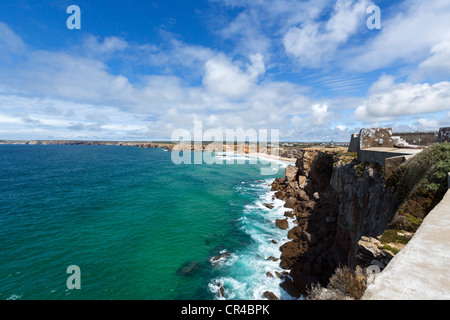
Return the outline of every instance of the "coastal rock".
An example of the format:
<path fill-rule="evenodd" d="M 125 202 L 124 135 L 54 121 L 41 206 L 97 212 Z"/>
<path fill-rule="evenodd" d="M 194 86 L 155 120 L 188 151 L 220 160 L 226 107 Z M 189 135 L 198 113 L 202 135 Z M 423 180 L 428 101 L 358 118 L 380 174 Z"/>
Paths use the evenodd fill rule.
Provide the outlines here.
<path fill-rule="evenodd" d="M 292 211 L 286 211 L 284 214 L 285 217 L 289 218 L 293 218 L 295 217 L 295 213 Z"/>
<path fill-rule="evenodd" d="M 220 261 L 218 260 L 226 259 L 232 254 L 229 252 L 223 251 L 225 252 L 222 252 L 218 255 L 212 258 L 211 261 L 212 262 L 214 263 Z"/>
<path fill-rule="evenodd" d="M 300 175 L 298 178 L 298 184 L 299 188 L 303 189 L 305 188 L 307 183 L 307 179 L 306 176 L 304 176 Z"/>
<path fill-rule="evenodd" d="M 281 253 L 282 251 L 280 258 L 280 264 L 281 268 L 286 269 L 291 269 L 295 262 L 300 258 L 307 248 L 307 247 L 303 246 L 303 242 L 301 241 L 296 241 L 295 240 L 287 242 L 280 247 Z"/>
<path fill-rule="evenodd" d="M 288 229 L 289 225 L 287 219 L 277 219 L 276 222 L 275 221 L 277 227 L 284 230 Z"/>
<path fill-rule="evenodd" d="M 268 300 L 280 300 L 274 293 L 269 291 L 265 291 L 263 295 L 263 297 L 267 299 Z"/>
<path fill-rule="evenodd" d="M 285 170 L 285 176 L 288 182 L 295 182 L 298 171 L 298 168 L 292 165 L 288 165 Z"/>
<path fill-rule="evenodd" d="M 280 190 L 275 193 L 275 197 L 282 200 L 286 197 L 286 192 L 285 192 L 281 190 Z"/>
<path fill-rule="evenodd" d="M 271 209 L 275 208 L 274 207 L 274 205 L 268 203 L 264 203 L 263 205 L 268 208 Z"/>
<path fill-rule="evenodd" d="M 279 259 L 272 256 L 269 257 L 265 260 L 278 261 Z"/>
<path fill-rule="evenodd" d="M 294 284 L 292 280 L 288 277 L 283 278 L 285 279 L 281 284 L 280 282 L 280 287 L 281 287 L 291 296 L 297 298 L 299 298 L 301 294 Z"/>
<path fill-rule="evenodd" d="M 298 198 L 301 200 L 305 201 L 309 201 L 310 199 L 308 195 L 304 190 L 300 190 L 298 193 Z"/>
<path fill-rule="evenodd" d="M 178 273 L 183 274 L 181 275 L 189 276 L 193 274 L 199 267 L 199 262 L 197 261 L 190 261 L 192 262 L 187 262 L 181 266 L 178 270 Z"/>
<path fill-rule="evenodd" d="M 293 208 L 295 205 L 297 201 L 298 200 L 294 197 L 291 197 L 287 199 L 284 205 L 284 207 L 289 208 Z"/>
<path fill-rule="evenodd" d="M 270 278 L 273 278 L 274 277 L 272 273 L 270 272 L 266 272 L 266 276 Z"/>
<path fill-rule="evenodd" d="M 223 285 L 219 282 L 220 283 L 217 283 L 218 288 L 219 286 L 219 293 L 221 297 L 224 297 L 224 290 Z"/>
<path fill-rule="evenodd" d="M 295 240 L 297 240 L 301 238 L 302 228 L 298 226 L 296 226 L 289 230 L 288 235 L 288 239 Z"/>
<path fill-rule="evenodd" d="M 307 242 L 310 246 L 315 244 L 316 242 L 316 240 L 314 236 L 307 232 L 303 230 L 301 232 L 301 239 Z"/>
<path fill-rule="evenodd" d="M 333 149 L 322 151 L 310 150 L 300 150 L 296 163 L 297 170 L 289 168 L 285 178 L 275 180 L 271 187 L 285 202 L 285 207 L 292 209 L 299 224 L 288 231 L 289 241 L 280 246 L 280 267 L 289 271 L 289 276 L 282 286 L 287 291 L 293 288 L 304 294 L 311 285 L 319 282 L 323 285 L 327 284 L 331 276 L 339 265 L 354 268 L 359 264 L 358 254 L 368 264 L 377 261 L 386 265 L 388 254 L 374 244 L 358 243 L 362 236 L 367 235 L 373 237 L 381 234 L 392 219 L 396 204 L 389 190 L 383 187 L 382 172 L 378 167 L 359 163 L 355 161 L 348 162 L 342 161 L 339 155 Z"/>

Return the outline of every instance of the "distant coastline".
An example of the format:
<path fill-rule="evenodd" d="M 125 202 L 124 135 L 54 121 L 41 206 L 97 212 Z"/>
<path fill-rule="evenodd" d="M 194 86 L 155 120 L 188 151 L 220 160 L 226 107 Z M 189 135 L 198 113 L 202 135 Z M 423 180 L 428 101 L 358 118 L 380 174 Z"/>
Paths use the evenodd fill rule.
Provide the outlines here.
<path fill-rule="evenodd" d="M 200 145 L 193 143 L 177 143 L 169 141 L 129 141 L 75 140 L 0 140 L 0 145 L 94 145 L 117 146 L 148 148 L 162 148 L 168 151 L 203 151 L 228 152 L 232 152 L 236 154 L 245 154 L 251 157 L 257 157 L 272 160 L 291 162 L 295 162 L 298 156 L 298 152 L 299 148 L 304 149 L 309 147 L 316 148 L 342 148 L 344 144 L 338 143 L 335 145 L 324 143 L 281 143 L 277 151 L 270 146 L 265 149 L 260 151 L 259 147 L 243 143 L 239 143 L 232 145 L 224 143 L 222 148 L 217 149 L 218 145 L 213 145 L 209 142 L 204 142 Z"/>

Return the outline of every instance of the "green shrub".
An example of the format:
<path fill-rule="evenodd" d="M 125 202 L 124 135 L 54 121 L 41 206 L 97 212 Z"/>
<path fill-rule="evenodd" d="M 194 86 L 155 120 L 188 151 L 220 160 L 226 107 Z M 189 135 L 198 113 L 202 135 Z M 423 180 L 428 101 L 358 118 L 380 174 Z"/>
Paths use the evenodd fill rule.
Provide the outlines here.
<path fill-rule="evenodd" d="M 403 206 L 404 213 L 410 214 L 416 217 L 422 218 L 442 199 L 448 188 L 447 175 L 450 170 L 450 143 L 444 143 L 434 144 L 424 150 L 396 169 L 392 173 L 386 181 L 385 185 L 395 192 Z"/>

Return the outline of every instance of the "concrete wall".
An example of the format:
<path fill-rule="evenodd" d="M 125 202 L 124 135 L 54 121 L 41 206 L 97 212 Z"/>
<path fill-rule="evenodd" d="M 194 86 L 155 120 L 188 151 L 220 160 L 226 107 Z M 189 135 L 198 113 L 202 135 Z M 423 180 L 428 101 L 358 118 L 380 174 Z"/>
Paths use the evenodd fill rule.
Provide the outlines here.
<path fill-rule="evenodd" d="M 351 135 L 351 138 L 348 150 L 348 152 L 358 152 L 360 149 L 360 143 L 359 134 L 357 133 L 355 133 Z"/>
<path fill-rule="evenodd" d="M 402 156 L 398 156 L 390 157 L 385 159 L 384 164 L 385 179 L 387 179 L 395 169 L 399 166 L 404 163 L 414 155 L 400 155 Z"/>
<path fill-rule="evenodd" d="M 373 283 L 369 285 L 362 299 L 369 300 L 450 300 L 450 189 L 439 204 L 427 215 L 422 224 L 409 242 L 391 261 L 388 265 L 375 279 Z"/>
<path fill-rule="evenodd" d="M 438 132 L 404 132 L 400 133 L 393 133 L 393 136 L 397 136 L 409 144 L 414 145 L 428 146 L 436 142 L 438 137 Z"/>

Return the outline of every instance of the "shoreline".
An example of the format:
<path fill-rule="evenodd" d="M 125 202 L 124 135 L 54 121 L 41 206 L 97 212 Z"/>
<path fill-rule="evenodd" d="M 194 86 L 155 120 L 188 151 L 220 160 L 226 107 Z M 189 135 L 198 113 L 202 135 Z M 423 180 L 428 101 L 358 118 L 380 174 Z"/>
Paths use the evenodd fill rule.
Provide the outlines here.
<path fill-rule="evenodd" d="M 218 155 L 227 155 L 227 153 L 231 153 L 230 154 L 242 156 L 250 158 L 251 157 L 259 159 L 262 159 L 270 161 L 277 161 L 288 164 L 291 164 L 296 162 L 296 158 L 290 158 L 278 156 L 273 155 L 264 153 L 239 153 L 235 151 L 233 152 L 220 152 L 216 153 L 216 157 Z"/>

